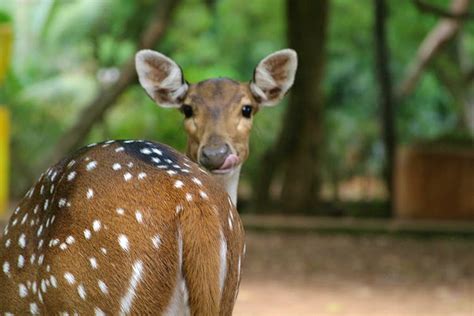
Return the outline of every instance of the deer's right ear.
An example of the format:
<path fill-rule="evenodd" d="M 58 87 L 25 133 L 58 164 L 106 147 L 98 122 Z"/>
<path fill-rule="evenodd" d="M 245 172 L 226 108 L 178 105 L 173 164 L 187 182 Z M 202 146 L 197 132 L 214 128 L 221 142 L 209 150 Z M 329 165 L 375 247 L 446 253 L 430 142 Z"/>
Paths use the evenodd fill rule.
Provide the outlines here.
<path fill-rule="evenodd" d="M 185 97 L 188 90 L 188 85 L 185 80 L 181 69 L 174 61 L 162 54 L 151 50 L 140 50 L 135 57 L 135 64 L 140 84 L 146 91 L 149 96 L 162 107 L 180 107 Z"/>

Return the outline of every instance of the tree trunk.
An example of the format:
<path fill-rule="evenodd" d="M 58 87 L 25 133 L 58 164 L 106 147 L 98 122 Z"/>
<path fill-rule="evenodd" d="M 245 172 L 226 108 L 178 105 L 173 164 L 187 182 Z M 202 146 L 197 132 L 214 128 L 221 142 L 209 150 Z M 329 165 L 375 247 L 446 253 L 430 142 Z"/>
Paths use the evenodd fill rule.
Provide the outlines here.
<path fill-rule="evenodd" d="M 375 15 L 374 24 L 375 57 L 376 61 L 376 78 L 379 85 L 379 99 L 382 131 L 386 162 L 383 170 L 386 185 L 389 193 L 390 211 L 393 209 L 393 183 L 396 137 L 394 122 L 394 112 L 391 77 L 389 68 L 390 60 L 389 52 L 386 35 L 387 8 L 385 0 L 374 0 Z"/>
<path fill-rule="evenodd" d="M 276 170 L 282 173 L 282 189 L 279 201 L 281 208 L 287 211 L 305 211 L 317 209 L 319 200 L 320 176 L 319 178 L 320 158 L 319 150 L 322 142 L 322 108 L 323 104 L 321 86 L 325 60 L 325 49 L 328 20 L 329 0 L 287 0 L 287 13 L 289 46 L 298 52 L 299 65 L 294 84 L 290 94 L 288 107 L 284 116 L 283 127 L 275 144 L 264 156 L 264 163 L 256 184 L 257 206 L 261 207 L 268 203 L 270 187 L 276 176 Z"/>

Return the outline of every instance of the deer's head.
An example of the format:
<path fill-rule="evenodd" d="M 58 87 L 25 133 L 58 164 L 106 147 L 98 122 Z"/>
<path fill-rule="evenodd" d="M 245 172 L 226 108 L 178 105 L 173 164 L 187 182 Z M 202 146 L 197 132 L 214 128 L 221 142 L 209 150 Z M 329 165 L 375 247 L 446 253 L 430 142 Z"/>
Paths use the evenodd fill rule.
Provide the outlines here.
<path fill-rule="evenodd" d="M 292 86 L 297 66 L 297 57 L 296 52 L 290 49 L 284 49 L 271 54 L 259 62 L 254 71 L 252 80 L 247 84 L 224 78 L 209 79 L 193 84 L 188 83 L 185 79 L 182 70 L 174 61 L 160 53 L 149 50 L 139 51 L 136 56 L 136 65 L 139 81 L 150 97 L 160 106 L 180 109 L 184 116 L 184 126 L 188 135 L 187 152 L 188 157 L 199 164 L 224 181 L 237 175 L 237 180 L 242 163 L 247 159 L 249 152 L 249 137 L 254 115 L 264 106 L 272 106 L 278 103 Z"/>

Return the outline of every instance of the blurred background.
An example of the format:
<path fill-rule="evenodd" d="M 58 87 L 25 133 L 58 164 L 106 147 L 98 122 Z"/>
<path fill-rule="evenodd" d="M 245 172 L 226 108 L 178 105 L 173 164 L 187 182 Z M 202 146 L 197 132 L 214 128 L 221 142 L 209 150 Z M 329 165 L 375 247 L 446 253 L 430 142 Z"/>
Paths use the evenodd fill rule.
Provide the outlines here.
<path fill-rule="evenodd" d="M 248 256 L 235 315 L 474 315 L 474 4 L 469 0 L 253 0 L 8 0 L 0 2 L 0 215 L 3 219 L 47 166 L 85 144 L 103 140 L 135 138 L 157 140 L 184 151 L 186 140 L 180 112 L 157 107 L 146 95 L 137 82 L 133 61 L 134 52 L 143 47 L 155 49 L 173 58 L 182 67 L 187 81 L 195 82 L 218 75 L 248 82 L 258 61 L 273 51 L 289 46 L 299 53 L 299 67 L 294 87 L 280 105 L 260 111 L 255 119 L 249 158 L 243 168 L 239 190 L 239 208 L 247 228 Z"/>

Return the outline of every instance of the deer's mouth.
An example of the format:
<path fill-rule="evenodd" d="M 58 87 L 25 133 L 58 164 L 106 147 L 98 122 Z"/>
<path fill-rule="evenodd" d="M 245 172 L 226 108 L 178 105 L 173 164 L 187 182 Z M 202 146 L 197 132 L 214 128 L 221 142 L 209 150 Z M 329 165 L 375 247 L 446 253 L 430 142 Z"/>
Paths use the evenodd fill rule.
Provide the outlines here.
<path fill-rule="evenodd" d="M 222 165 L 218 168 L 211 170 L 212 173 L 217 174 L 226 174 L 232 171 L 238 166 L 240 162 L 240 158 L 235 154 L 229 154 L 224 161 Z"/>

